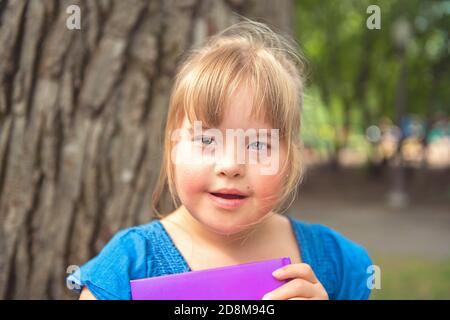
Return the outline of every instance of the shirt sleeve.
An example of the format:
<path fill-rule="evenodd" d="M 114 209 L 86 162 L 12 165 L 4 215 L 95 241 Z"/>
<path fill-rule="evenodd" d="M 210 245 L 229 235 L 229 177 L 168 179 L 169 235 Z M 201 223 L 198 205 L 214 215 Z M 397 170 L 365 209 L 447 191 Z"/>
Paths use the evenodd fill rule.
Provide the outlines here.
<path fill-rule="evenodd" d="M 80 293 L 84 285 L 89 289 L 96 298 L 100 300 L 127 300 L 131 299 L 130 279 L 134 279 L 145 278 L 147 273 L 146 259 L 147 253 L 146 238 L 135 229 L 130 228 L 118 232 L 105 246 L 98 255 L 82 266 L 66 278 L 66 283 L 69 288 Z"/>
<path fill-rule="evenodd" d="M 341 300 L 366 300 L 369 298 L 371 291 L 370 279 L 371 275 L 369 266 L 372 266 L 372 261 L 366 249 L 362 246 L 348 239 L 339 233 L 327 227 L 320 225 L 316 225 L 316 228 L 322 229 L 322 235 L 326 245 L 324 249 L 328 251 L 328 256 L 333 267 L 335 281 L 334 296 L 330 298 Z"/>

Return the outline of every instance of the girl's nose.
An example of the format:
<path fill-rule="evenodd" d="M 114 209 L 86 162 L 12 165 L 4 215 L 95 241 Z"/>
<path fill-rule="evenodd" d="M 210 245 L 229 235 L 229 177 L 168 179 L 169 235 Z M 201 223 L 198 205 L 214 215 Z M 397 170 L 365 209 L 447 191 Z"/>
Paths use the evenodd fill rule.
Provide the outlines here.
<path fill-rule="evenodd" d="M 233 152 L 229 152 L 223 155 L 218 161 L 216 161 L 215 167 L 215 171 L 217 175 L 225 177 L 233 178 L 242 177 L 245 175 L 245 163 L 241 163 L 236 158 Z"/>

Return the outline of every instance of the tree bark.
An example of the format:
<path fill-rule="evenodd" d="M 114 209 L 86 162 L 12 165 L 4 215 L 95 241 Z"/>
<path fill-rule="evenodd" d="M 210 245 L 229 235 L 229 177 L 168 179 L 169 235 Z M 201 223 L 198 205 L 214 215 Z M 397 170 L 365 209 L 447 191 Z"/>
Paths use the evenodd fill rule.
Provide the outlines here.
<path fill-rule="evenodd" d="M 160 166 L 162 134 L 175 67 L 182 52 L 195 42 L 237 21 L 233 12 L 258 20 L 262 14 L 256 1 L 158 0 L 141 1 L 99 0 L 42 1 L 0 0 L 0 299 L 50 299 L 77 298 L 66 289 L 65 279 L 68 265 L 82 265 L 98 253 L 107 241 L 121 228 L 148 222 L 152 218 L 149 213 L 151 195 Z M 282 1 L 263 1 L 265 16 L 272 18 L 276 27 L 286 28 L 290 11 L 274 16 L 282 8 L 289 8 L 290 0 Z M 69 30 L 66 26 L 66 7 L 74 4 L 81 8 L 81 30 Z"/>

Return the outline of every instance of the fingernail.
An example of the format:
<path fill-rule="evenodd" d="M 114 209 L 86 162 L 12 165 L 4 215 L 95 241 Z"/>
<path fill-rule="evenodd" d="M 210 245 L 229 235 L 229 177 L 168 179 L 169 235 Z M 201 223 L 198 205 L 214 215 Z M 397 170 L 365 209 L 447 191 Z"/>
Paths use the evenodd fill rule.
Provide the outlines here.
<path fill-rule="evenodd" d="M 280 270 L 276 270 L 271 274 L 275 277 L 277 277 L 281 275 L 282 271 Z"/>

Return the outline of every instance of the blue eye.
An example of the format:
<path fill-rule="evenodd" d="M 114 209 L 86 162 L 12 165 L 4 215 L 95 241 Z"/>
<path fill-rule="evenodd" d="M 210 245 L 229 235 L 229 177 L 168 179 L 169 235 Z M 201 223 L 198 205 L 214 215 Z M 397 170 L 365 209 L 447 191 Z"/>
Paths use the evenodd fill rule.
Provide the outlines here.
<path fill-rule="evenodd" d="M 249 146 L 249 148 L 251 148 L 255 150 L 260 150 L 267 149 L 269 147 L 268 144 L 263 142 L 257 141 L 258 142 L 251 143 Z"/>
<path fill-rule="evenodd" d="M 209 145 L 213 143 L 214 142 L 214 138 L 209 136 L 202 136 L 195 139 L 195 140 L 200 142 L 205 145 Z"/>

